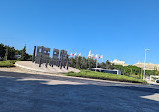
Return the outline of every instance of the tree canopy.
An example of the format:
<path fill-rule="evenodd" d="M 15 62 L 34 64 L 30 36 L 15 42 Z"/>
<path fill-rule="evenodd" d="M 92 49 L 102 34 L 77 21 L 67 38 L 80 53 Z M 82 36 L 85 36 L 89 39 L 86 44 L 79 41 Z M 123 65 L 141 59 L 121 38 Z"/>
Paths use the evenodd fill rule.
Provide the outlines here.
<path fill-rule="evenodd" d="M 121 74 L 124 75 L 131 76 L 129 75 L 133 76 L 136 76 L 141 77 L 141 74 L 143 74 L 143 69 L 133 65 L 124 66 L 120 65 L 115 65 L 110 62 L 109 61 L 108 59 L 106 62 L 104 62 L 98 63 L 97 67 L 99 68 L 108 69 L 114 69 L 121 70 Z M 86 59 L 85 57 L 77 56 L 76 57 L 72 58 L 74 57 L 70 57 L 69 60 L 69 66 L 72 67 L 80 69 L 87 69 L 96 68 L 96 60 L 95 60 L 92 58 L 90 58 Z M 146 70 L 146 75 L 158 75 L 159 73 L 157 70 Z"/>
<path fill-rule="evenodd" d="M 13 47 L 5 45 L 1 43 L 0 46 L 0 59 L 3 60 L 16 60 L 16 58 L 17 60 L 16 55 L 21 55 L 21 58 L 18 60 L 31 60 L 31 58 L 32 56 L 27 53 L 26 52 L 26 46 L 23 46 L 25 47 L 21 50 L 17 50 Z"/>

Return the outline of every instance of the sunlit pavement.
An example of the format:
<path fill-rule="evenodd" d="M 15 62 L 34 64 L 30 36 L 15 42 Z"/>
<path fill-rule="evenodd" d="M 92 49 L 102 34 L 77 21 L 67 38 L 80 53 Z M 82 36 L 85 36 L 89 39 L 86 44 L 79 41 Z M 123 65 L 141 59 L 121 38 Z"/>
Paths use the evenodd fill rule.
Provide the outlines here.
<path fill-rule="evenodd" d="M 32 61 L 17 61 L 15 64 L 15 65 L 20 67 L 23 68 L 34 71 L 37 71 L 47 73 L 66 73 L 71 71 L 75 72 L 79 72 L 81 71 L 75 68 L 69 67 L 68 70 L 65 68 L 60 69 L 60 68 L 56 66 L 52 67 L 51 66 L 47 66 L 47 67 L 46 69 L 45 64 L 42 64 L 40 68 L 39 65 L 39 64 L 32 63 Z"/>
<path fill-rule="evenodd" d="M 145 85 L 125 83 L 113 82 L 111 81 L 89 80 L 81 78 L 76 78 L 53 75 L 34 74 L 28 73 L 18 73 L 14 72 L 0 71 L 0 112 L 102 112 L 111 111 L 109 112 L 118 111 L 130 111 L 130 112 L 134 111 L 143 112 L 159 112 L 159 86 L 155 85 Z"/>
<path fill-rule="evenodd" d="M 146 80 L 149 84 L 158 85 L 159 85 L 159 83 L 153 82 L 155 81 Z"/>

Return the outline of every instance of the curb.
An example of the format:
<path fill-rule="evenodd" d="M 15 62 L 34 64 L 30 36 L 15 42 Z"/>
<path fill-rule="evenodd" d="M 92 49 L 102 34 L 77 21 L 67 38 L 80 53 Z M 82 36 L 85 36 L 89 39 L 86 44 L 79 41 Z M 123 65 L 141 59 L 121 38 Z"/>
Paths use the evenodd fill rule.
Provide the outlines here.
<path fill-rule="evenodd" d="M 15 63 L 15 66 L 29 70 L 37 72 L 49 73 L 54 74 L 62 74 L 66 72 L 49 72 L 41 70 L 37 70 L 29 67 L 23 66 L 17 63 Z"/>

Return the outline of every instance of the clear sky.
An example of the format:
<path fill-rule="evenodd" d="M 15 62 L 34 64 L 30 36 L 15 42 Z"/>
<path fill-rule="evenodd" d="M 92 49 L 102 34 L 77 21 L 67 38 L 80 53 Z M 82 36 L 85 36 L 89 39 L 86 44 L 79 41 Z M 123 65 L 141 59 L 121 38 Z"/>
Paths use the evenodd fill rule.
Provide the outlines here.
<path fill-rule="evenodd" d="M 33 46 L 35 45 L 48 47 L 52 48 L 64 49 L 68 51 L 69 53 L 73 52 L 82 53 L 82 56 L 88 56 L 89 49 L 95 54 L 104 54 L 104 60 L 112 60 L 117 59 L 122 60 L 129 64 L 134 64 L 138 62 L 138 61 L 143 62 L 144 60 L 144 49 L 148 48 L 152 50 L 147 53 L 147 62 L 151 63 L 159 64 L 159 0 L 0 0 L 0 43 L 7 45 L 13 46 L 17 49 L 22 49 L 26 42 L 27 48 L 27 52 L 31 54 L 33 53 Z"/>

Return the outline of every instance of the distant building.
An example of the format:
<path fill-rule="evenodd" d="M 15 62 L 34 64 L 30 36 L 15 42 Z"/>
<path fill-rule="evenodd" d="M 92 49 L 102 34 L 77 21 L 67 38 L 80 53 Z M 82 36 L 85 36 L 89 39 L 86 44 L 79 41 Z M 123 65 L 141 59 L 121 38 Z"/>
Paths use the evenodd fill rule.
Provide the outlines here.
<path fill-rule="evenodd" d="M 96 71 L 105 73 L 109 73 L 114 74 L 121 75 L 121 71 L 119 70 L 113 70 L 100 68 L 92 68 L 91 71 Z"/>
<path fill-rule="evenodd" d="M 112 64 L 117 65 L 128 66 L 128 64 L 125 64 L 125 61 L 122 61 L 115 59 L 112 61 L 111 62 Z"/>
<path fill-rule="evenodd" d="M 146 67 L 145 66 L 146 70 L 159 70 L 159 64 L 146 63 L 145 65 Z M 139 63 L 133 64 L 136 66 L 142 68 L 144 68 L 144 63 L 137 62 Z"/>

